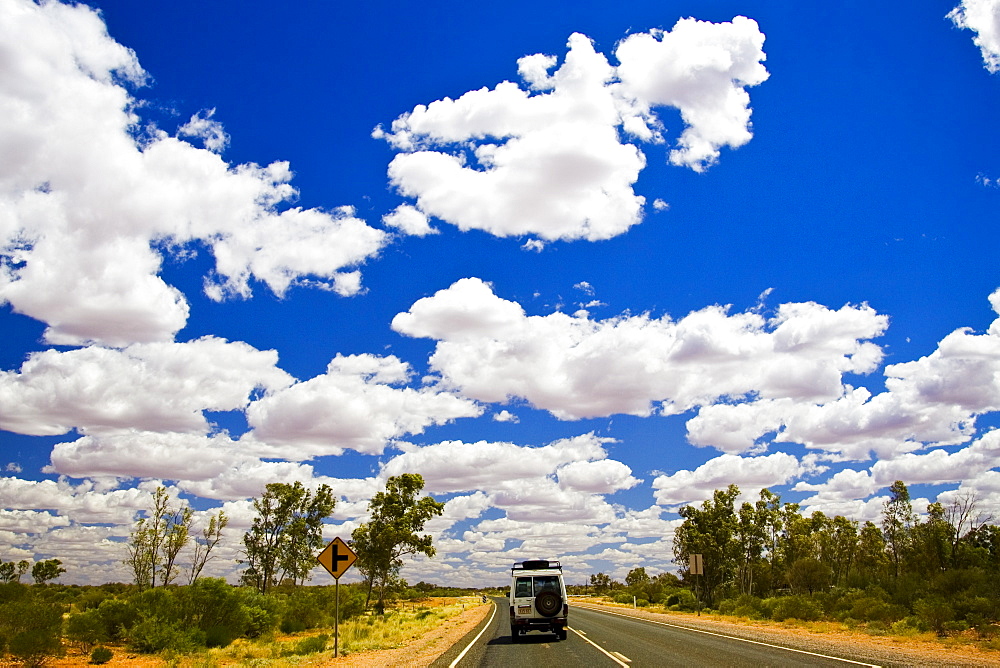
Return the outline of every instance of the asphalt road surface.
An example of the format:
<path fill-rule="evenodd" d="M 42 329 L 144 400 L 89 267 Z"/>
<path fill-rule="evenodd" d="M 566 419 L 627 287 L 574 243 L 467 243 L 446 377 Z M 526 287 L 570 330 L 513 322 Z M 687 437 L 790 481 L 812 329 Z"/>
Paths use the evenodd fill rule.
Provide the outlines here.
<path fill-rule="evenodd" d="M 593 668 L 613 667 L 722 666 L 757 668 L 770 667 L 835 666 L 870 665 L 847 660 L 742 640 L 717 634 L 702 632 L 624 615 L 606 613 L 571 605 L 569 615 L 569 632 L 567 641 L 559 641 L 554 634 L 532 631 L 517 644 L 511 642 L 507 599 L 495 598 L 496 612 L 487 618 L 486 626 L 481 625 L 431 665 L 435 668 L 454 666 L 459 668 L 524 666 L 535 668 L 582 666 Z"/>

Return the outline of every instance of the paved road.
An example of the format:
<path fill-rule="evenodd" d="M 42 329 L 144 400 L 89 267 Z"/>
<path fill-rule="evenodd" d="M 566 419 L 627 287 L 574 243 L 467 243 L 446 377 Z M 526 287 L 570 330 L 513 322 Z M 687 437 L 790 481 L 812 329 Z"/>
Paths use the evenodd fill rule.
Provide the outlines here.
<path fill-rule="evenodd" d="M 756 644 L 714 634 L 701 632 L 623 615 L 609 614 L 570 605 L 570 632 L 567 641 L 558 641 L 553 634 L 531 632 L 517 644 L 511 643 L 506 598 L 494 599 L 497 610 L 485 627 L 481 625 L 433 664 L 433 668 L 447 668 L 482 630 L 481 635 L 456 665 L 461 668 L 523 666 L 546 668 L 550 667 L 587 666 L 586 668 L 664 666 L 725 666 L 755 668 L 765 667 L 834 666 L 843 667 L 859 664 L 834 658 L 793 651 L 770 645 Z"/>

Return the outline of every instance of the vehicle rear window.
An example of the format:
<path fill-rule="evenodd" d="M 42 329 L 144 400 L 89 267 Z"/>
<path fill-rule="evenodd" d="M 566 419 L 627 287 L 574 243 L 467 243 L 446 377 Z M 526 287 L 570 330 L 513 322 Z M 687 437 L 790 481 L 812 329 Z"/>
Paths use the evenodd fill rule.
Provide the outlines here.
<path fill-rule="evenodd" d="M 529 577 L 517 577 L 515 584 L 515 597 L 532 597 L 532 579 Z"/>
<path fill-rule="evenodd" d="M 560 593 L 558 576 L 534 576 L 534 595 L 537 595 L 543 591 L 548 590 Z"/>

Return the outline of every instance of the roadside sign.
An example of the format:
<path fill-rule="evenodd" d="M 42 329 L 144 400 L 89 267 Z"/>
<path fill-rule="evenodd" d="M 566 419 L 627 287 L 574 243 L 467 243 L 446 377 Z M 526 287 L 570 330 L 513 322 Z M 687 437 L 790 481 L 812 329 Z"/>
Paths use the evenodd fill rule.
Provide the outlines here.
<path fill-rule="evenodd" d="M 356 553 L 340 538 L 336 536 L 318 556 L 317 559 L 322 566 L 337 580 L 352 566 L 357 559 Z"/>
<path fill-rule="evenodd" d="M 703 554 L 689 554 L 689 573 L 692 575 L 703 575 L 704 572 L 703 567 Z"/>

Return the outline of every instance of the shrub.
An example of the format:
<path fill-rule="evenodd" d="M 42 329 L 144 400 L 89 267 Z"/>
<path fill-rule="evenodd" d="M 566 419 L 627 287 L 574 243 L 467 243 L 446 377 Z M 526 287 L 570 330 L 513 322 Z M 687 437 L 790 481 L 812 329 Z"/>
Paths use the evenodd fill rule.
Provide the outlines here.
<path fill-rule="evenodd" d="M 775 621 L 782 621 L 786 619 L 798 619 L 804 621 L 815 621 L 823 618 L 823 611 L 817 602 L 807 595 L 793 595 L 784 597 L 767 599 L 762 605 L 765 611 L 769 612 L 768 616 Z"/>
<path fill-rule="evenodd" d="M 114 640 L 124 640 L 128 631 L 136 620 L 134 612 L 127 602 L 114 598 L 109 598 L 100 603 L 97 610 L 108 637 Z"/>
<path fill-rule="evenodd" d="M 335 605 L 331 591 L 329 596 L 322 590 L 315 590 L 311 591 L 304 588 L 299 588 L 286 597 L 282 618 L 281 629 L 287 633 L 292 633 L 321 626 L 327 624 L 332 625 Z"/>
<path fill-rule="evenodd" d="M 277 619 L 277 613 L 263 607 L 253 606 L 245 606 L 245 610 L 247 615 L 247 624 L 244 635 L 250 638 L 258 638 L 275 627 Z"/>
<path fill-rule="evenodd" d="M 303 639 L 297 643 L 292 653 L 296 655 L 302 655 L 323 652 L 330 637 L 325 634 L 324 634 Z"/>
<path fill-rule="evenodd" d="M 91 652 L 90 659 L 90 664 L 104 664 L 111 660 L 113 656 L 112 650 L 102 646 L 98 646 Z"/>
<path fill-rule="evenodd" d="M 81 613 L 71 615 L 67 620 L 65 626 L 65 634 L 71 640 L 91 645 L 102 642 L 107 642 L 111 640 L 111 635 L 99 609 L 93 608 Z"/>
<path fill-rule="evenodd" d="M 192 651 L 205 644 L 205 633 L 197 628 L 186 627 L 179 622 L 171 622 L 151 616 L 133 626 L 128 635 L 128 644 L 131 649 L 143 653 L 157 653 L 168 649 L 183 653 Z"/>
<path fill-rule="evenodd" d="M 249 616 L 246 608 L 242 603 L 239 591 L 218 578 L 201 578 L 192 585 L 180 591 L 182 614 L 181 621 L 198 626 L 206 634 L 206 641 L 209 647 L 219 647 L 226 646 L 245 633 L 249 624 Z"/>
<path fill-rule="evenodd" d="M 748 594 L 744 594 L 735 599 L 727 599 L 719 603 L 719 611 L 721 614 L 745 617 L 753 619 L 759 619 L 764 617 L 761 598 L 756 597 Z"/>
<path fill-rule="evenodd" d="M 954 611 L 950 605 L 942 598 L 938 596 L 932 596 L 925 599 L 922 599 L 915 604 L 914 610 L 919 617 L 933 630 L 940 636 L 945 635 L 944 623 L 954 620 Z"/>
<path fill-rule="evenodd" d="M 667 597 L 666 605 L 672 610 L 681 611 L 689 611 L 694 610 L 698 607 L 698 603 L 694 594 L 688 589 L 679 589 Z"/>
<path fill-rule="evenodd" d="M 26 665 L 40 665 L 46 656 L 55 655 L 61 653 L 62 610 L 60 606 L 38 600 L 29 593 L 0 605 L 0 629 L 4 630 L 8 652 Z"/>

